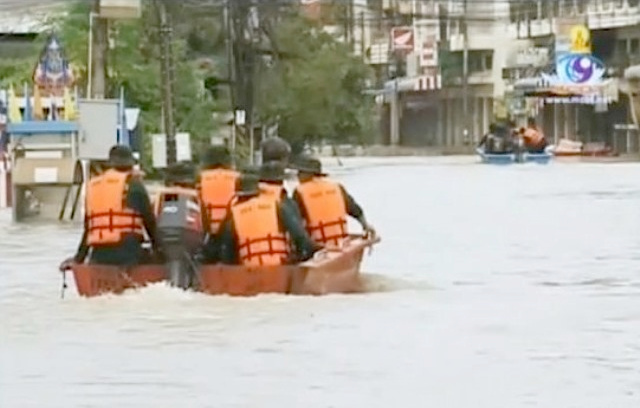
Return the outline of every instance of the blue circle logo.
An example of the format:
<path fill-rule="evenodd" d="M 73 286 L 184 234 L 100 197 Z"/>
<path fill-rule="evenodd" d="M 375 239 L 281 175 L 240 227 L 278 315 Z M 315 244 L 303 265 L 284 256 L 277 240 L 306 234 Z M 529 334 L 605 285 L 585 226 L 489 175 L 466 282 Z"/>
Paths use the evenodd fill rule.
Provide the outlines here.
<path fill-rule="evenodd" d="M 568 54 L 561 57 L 556 64 L 556 73 L 561 82 L 587 85 L 600 82 L 605 72 L 604 65 L 599 59 L 590 55 L 580 54 Z"/>

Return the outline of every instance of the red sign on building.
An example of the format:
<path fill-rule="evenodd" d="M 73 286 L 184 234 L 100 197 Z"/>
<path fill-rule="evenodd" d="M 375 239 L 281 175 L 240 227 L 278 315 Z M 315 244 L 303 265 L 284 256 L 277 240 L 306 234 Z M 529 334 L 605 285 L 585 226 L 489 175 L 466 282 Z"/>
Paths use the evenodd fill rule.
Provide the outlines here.
<path fill-rule="evenodd" d="M 392 47 L 393 51 L 400 50 L 408 52 L 414 50 L 414 31 L 413 27 L 395 27 L 391 29 Z"/>

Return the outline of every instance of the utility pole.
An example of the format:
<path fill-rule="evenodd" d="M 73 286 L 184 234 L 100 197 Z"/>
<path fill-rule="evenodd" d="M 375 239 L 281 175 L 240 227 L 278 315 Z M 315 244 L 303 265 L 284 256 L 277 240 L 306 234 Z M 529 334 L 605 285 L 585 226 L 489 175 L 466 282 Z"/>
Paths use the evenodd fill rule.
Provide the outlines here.
<path fill-rule="evenodd" d="M 229 81 L 231 85 L 233 110 L 244 111 L 246 119 L 244 125 L 243 134 L 251 150 L 249 160 L 253 163 L 254 155 L 254 130 L 256 114 L 255 103 L 255 90 L 258 67 L 261 61 L 261 56 L 258 48 L 262 46 L 263 31 L 272 44 L 273 40 L 269 34 L 268 13 L 260 10 L 259 3 L 254 0 L 227 0 L 229 34 L 229 53 L 231 68 Z M 270 5 L 262 3 L 263 8 Z"/>
<path fill-rule="evenodd" d="M 164 131 L 166 136 L 167 154 L 167 164 L 170 165 L 177 161 L 175 133 L 176 133 L 174 117 L 173 96 L 173 85 L 174 81 L 173 66 L 172 39 L 172 28 L 168 20 L 166 6 L 163 0 L 155 0 L 154 4 L 157 12 L 160 28 L 161 47 L 160 47 L 162 87 Z"/>
<path fill-rule="evenodd" d="M 90 57 L 91 72 L 87 73 L 91 76 L 86 80 L 91 82 L 89 89 L 91 95 L 87 95 L 87 98 L 104 99 L 106 92 L 106 59 L 108 51 L 108 20 L 100 17 L 100 0 L 94 0 L 90 16 L 91 36 L 91 53 Z"/>
<path fill-rule="evenodd" d="M 468 51 L 469 46 L 468 37 L 468 26 L 467 15 L 468 9 L 467 4 L 467 0 L 463 0 L 463 14 L 461 27 L 463 35 L 463 76 L 462 80 L 463 106 L 463 123 L 464 127 L 463 134 L 463 143 L 470 143 L 469 134 L 469 111 L 468 88 L 468 74 L 469 76 L 468 67 Z"/>

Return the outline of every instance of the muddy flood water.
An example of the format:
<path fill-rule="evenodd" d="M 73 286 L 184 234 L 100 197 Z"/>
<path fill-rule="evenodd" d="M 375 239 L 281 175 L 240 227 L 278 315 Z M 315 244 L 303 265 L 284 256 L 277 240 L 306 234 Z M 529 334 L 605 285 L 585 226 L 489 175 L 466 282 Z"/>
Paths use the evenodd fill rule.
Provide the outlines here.
<path fill-rule="evenodd" d="M 72 279 L 64 300 L 60 299 L 61 280 L 56 264 L 75 250 L 80 231 L 77 225 L 11 224 L 9 211 L 0 210 L 0 408 L 155 407 L 375 408 L 379 407 L 506 408 L 527 407 L 640 408 L 640 164 L 561 164 L 496 167 L 477 164 L 474 160 L 453 158 L 413 159 L 343 160 L 343 167 L 330 162 L 335 175 L 362 205 L 383 239 L 363 264 L 367 293 L 318 297 L 259 296 L 252 298 L 211 297 L 178 291 L 159 285 L 123 295 L 88 299 L 78 298 Z"/>

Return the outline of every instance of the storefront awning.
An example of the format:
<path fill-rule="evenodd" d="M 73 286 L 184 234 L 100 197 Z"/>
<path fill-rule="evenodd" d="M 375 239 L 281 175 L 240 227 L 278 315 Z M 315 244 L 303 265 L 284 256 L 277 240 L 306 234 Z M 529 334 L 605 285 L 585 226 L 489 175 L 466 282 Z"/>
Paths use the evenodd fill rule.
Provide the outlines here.
<path fill-rule="evenodd" d="M 611 78 L 604 80 L 600 83 L 587 85 L 573 84 L 560 85 L 556 84 L 552 85 L 548 83 L 542 78 L 526 78 L 518 81 L 514 85 L 514 92 L 518 95 L 525 97 L 531 97 L 548 99 L 547 103 L 566 103 L 589 104 L 597 104 L 617 102 L 619 92 L 617 79 Z"/>
<path fill-rule="evenodd" d="M 624 77 L 625 79 L 634 80 L 640 80 L 640 65 L 635 65 L 629 67 L 625 69 L 624 73 Z"/>

